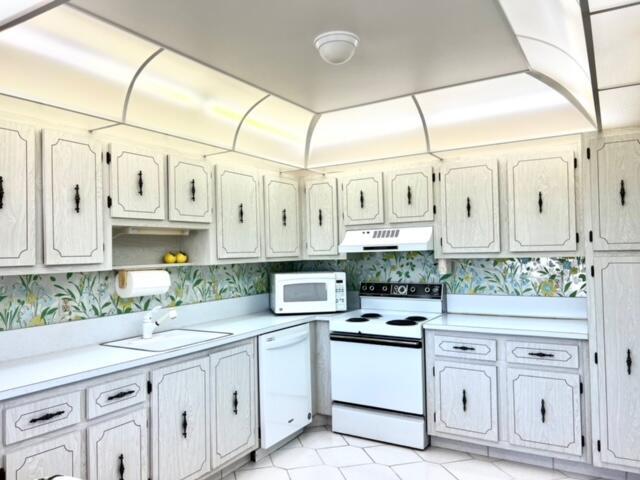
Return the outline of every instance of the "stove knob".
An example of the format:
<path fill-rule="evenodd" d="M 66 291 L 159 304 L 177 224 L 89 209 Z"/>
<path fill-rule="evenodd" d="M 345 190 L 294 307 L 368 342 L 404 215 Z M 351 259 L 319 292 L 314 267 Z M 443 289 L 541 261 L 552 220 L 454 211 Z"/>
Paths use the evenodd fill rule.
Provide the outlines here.
<path fill-rule="evenodd" d="M 373 286 L 375 285 L 370 285 L 369 287 L 369 291 L 373 291 L 375 287 Z"/>
<path fill-rule="evenodd" d="M 401 295 L 403 295 L 407 293 L 407 286 L 405 285 L 400 285 L 399 287 L 398 285 L 397 293 Z"/>
<path fill-rule="evenodd" d="M 361 290 L 363 291 L 366 291 L 367 287 L 366 284 L 364 284 L 361 286 Z"/>
<path fill-rule="evenodd" d="M 387 285 L 383 285 L 382 287 L 382 291 L 386 293 L 388 291 L 388 287 Z"/>
<path fill-rule="evenodd" d="M 431 288 L 427 286 L 424 288 L 424 292 L 427 294 L 431 292 Z"/>
<path fill-rule="evenodd" d="M 409 288 L 409 292 L 411 293 L 415 293 L 416 289 L 414 286 L 412 286 Z"/>

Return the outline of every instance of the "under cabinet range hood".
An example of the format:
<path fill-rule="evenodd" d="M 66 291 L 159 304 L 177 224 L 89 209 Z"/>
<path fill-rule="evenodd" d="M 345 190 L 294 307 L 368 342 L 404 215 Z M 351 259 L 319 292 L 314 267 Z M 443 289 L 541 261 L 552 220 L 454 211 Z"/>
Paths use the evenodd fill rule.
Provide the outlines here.
<path fill-rule="evenodd" d="M 355 230 L 347 231 L 342 242 L 339 246 L 339 253 L 348 253 L 374 251 L 428 251 L 433 250 L 433 227 L 404 227 L 402 228 L 389 228 L 377 229 Z"/>

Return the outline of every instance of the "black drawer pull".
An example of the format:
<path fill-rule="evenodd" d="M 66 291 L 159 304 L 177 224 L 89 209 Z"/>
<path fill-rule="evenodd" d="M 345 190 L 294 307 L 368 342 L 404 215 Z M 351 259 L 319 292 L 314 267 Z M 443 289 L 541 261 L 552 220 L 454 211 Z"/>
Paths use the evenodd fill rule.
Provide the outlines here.
<path fill-rule="evenodd" d="M 182 428 L 183 430 L 182 435 L 186 440 L 187 436 L 188 423 L 187 418 L 187 412 L 185 411 L 183 411 L 182 416 Z"/>
<path fill-rule="evenodd" d="M 119 459 L 119 476 L 120 476 L 119 480 L 124 480 L 125 467 L 124 462 L 124 455 L 122 454 L 118 457 Z"/>
<path fill-rule="evenodd" d="M 39 417 L 33 418 L 28 422 L 32 424 L 44 421 L 50 420 L 54 418 L 58 417 L 66 413 L 66 411 L 62 410 L 58 410 L 60 411 L 50 412 L 45 414 Z"/>
<path fill-rule="evenodd" d="M 195 202 L 196 200 L 196 192 L 195 179 L 192 179 L 191 182 L 191 198 L 192 202 Z"/>
<path fill-rule="evenodd" d="M 543 211 L 543 198 L 542 193 L 540 190 L 538 197 L 538 203 L 539 213 L 542 213 Z"/>
<path fill-rule="evenodd" d="M 407 201 L 408 205 L 411 205 L 412 203 L 412 194 L 411 187 L 409 186 L 407 186 Z"/>
<path fill-rule="evenodd" d="M 463 411 L 466 412 L 467 410 L 467 400 L 466 391 L 467 390 L 463 389 L 462 394 L 462 399 Z"/>
<path fill-rule="evenodd" d="M 631 375 L 632 360 L 631 355 L 631 350 L 629 349 L 627 349 L 627 354 L 626 361 L 627 371 L 628 375 Z"/>
<path fill-rule="evenodd" d="M 546 417 L 546 410 L 545 401 L 543 398 L 541 401 L 541 409 L 540 411 L 541 415 L 541 419 L 542 423 L 545 423 Z"/>
<path fill-rule="evenodd" d="M 111 395 L 107 397 L 107 401 L 110 401 L 123 398 L 133 394 L 137 392 L 134 390 L 128 390 L 126 391 L 121 391 L 115 394 Z"/>
<path fill-rule="evenodd" d="M 469 197 L 467 197 L 466 201 L 466 205 L 467 217 L 470 218 L 471 216 L 471 202 Z"/>
<path fill-rule="evenodd" d="M 318 220 L 319 226 L 322 226 L 323 222 L 323 218 L 322 209 L 319 209 Z"/>
<path fill-rule="evenodd" d="M 239 406 L 238 397 L 238 393 L 239 392 L 235 391 L 233 393 L 233 412 L 236 416 L 238 413 L 238 404 Z"/>
<path fill-rule="evenodd" d="M 239 219 L 240 223 L 244 223 L 244 218 L 243 205 L 242 202 L 239 206 Z"/>
<path fill-rule="evenodd" d="M 621 205 L 624 206 L 626 202 L 626 192 L 624 180 L 621 180 L 620 185 L 620 192 Z"/>
<path fill-rule="evenodd" d="M 74 197 L 75 205 L 75 211 L 76 213 L 80 213 L 80 202 L 81 200 L 79 190 L 81 189 L 77 183 L 74 188 L 75 193 Z"/>
<path fill-rule="evenodd" d="M 138 193 L 141 197 L 143 194 L 143 184 L 144 186 L 143 179 L 143 173 L 144 172 L 140 171 L 138 173 Z"/>
<path fill-rule="evenodd" d="M 554 354 L 541 352 L 528 352 L 528 355 L 540 358 L 544 358 L 546 357 L 553 358 L 554 356 Z"/>
<path fill-rule="evenodd" d="M 0 176 L 0 209 L 3 209 L 4 193 L 4 185 L 3 187 L 4 180 L 2 176 Z"/>
<path fill-rule="evenodd" d="M 475 351 L 475 347 L 463 346 L 465 345 L 461 346 L 456 345 L 451 348 L 462 351 Z"/>
<path fill-rule="evenodd" d="M 286 227 L 287 225 L 287 216 L 286 209 L 283 209 L 282 212 L 282 225 Z"/>
<path fill-rule="evenodd" d="M 362 210 L 364 207 L 364 194 L 362 190 L 360 192 L 360 204 Z"/>

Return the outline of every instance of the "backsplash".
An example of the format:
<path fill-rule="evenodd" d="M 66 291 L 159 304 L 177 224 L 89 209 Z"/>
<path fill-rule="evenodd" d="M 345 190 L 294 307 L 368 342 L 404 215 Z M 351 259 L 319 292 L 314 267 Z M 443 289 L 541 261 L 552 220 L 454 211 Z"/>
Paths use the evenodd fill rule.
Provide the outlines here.
<path fill-rule="evenodd" d="M 0 277 L 0 331 L 146 310 L 156 305 L 183 305 L 265 293 L 269 291 L 269 273 L 280 271 L 346 270 L 350 290 L 357 290 L 361 281 L 446 282 L 451 293 L 464 294 L 586 297 L 586 279 L 584 258 L 531 258 L 453 261 L 452 273 L 440 277 L 432 252 L 409 252 L 405 253 L 374 253 L 349 255 L 348 260 L 291 262 L 221 265 L 206 267 L 183 267 L 170 269 L 172 287 L 166 295 L 133 299 L 121 299 L 114 293 L 114 272 L 71 273 L 65 274 Z"/>

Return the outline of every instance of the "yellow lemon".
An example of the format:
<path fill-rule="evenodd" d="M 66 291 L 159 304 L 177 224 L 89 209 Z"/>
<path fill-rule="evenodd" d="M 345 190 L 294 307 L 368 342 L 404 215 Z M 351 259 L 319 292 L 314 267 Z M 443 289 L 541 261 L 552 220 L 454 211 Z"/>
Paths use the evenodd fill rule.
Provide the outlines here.
<path fill-rule="evenodd" d="M 185 253 L 181 252 L 178 252 L 176 255 L 176 259 L 177 263 L 185 263 L 188 261 L 188 257 Z"/>
<path fill-rule="evenodd" d="M 168 252 L 164 255 L 163 259 L 164 263 L 171 264 L 176 263 L 177 260 L 176 255 L 175 256 L 172 252 Z"/>

